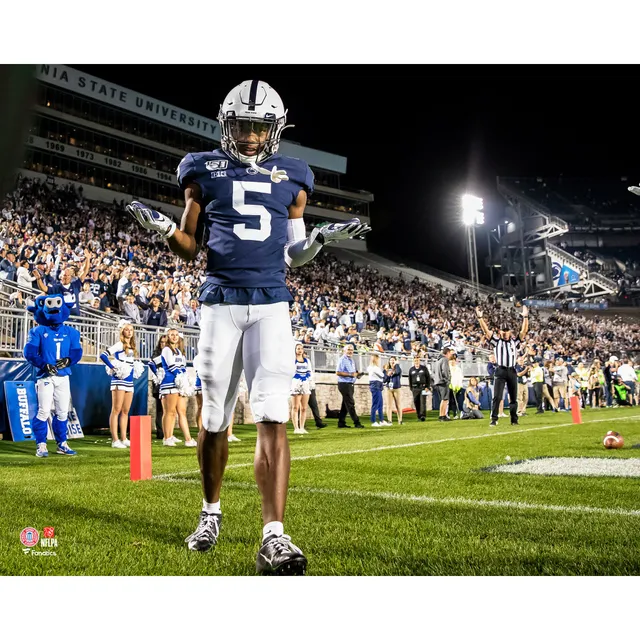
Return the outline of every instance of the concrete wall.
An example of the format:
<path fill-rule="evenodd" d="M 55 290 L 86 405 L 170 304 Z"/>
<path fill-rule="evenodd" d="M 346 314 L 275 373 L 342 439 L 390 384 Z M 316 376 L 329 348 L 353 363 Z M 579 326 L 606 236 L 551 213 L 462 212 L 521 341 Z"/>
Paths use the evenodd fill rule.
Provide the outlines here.
<path fill-rule="evenodd" d="M 316 394 L 321 416 L 325 418 L 327 405 L 332 409 L 340 409 L 342 398 L 338 390 L 335 374 L 319 373 L 316 377 Z M 368 384 L 368 376 L 364 376 L 355 385 L 355 394 L 356 410 L 358 414 L 368 420 L 371 408 L 371 396 Z M 253 424 L 253 418 L 249 402 L 248 392 L 242 383 L 235 412 L 234 424 Z M 404 379 L 401 394 L 403 408 L 413 408 L 413 396 Z M 189 398 L 187 405 L 187 416 L 191 427 L 196 425 L 196 398 Z M 151 383 L 149 383 L 149 413 L 152 417 L 152 424 L 154 423 L 156 409 L 155 400 L 152 395 Z M 383 392 L 385 419 L 387 415 L 387 402 L 386 393 Z M 432 398 L 430 392 L 427 398 L 427 410 L 431 409 Z M 312 413 L 308 411 L 308 420 L 313 422 Z M 191 370 L 188 375 L 195 377 L 195 373 Z"/>

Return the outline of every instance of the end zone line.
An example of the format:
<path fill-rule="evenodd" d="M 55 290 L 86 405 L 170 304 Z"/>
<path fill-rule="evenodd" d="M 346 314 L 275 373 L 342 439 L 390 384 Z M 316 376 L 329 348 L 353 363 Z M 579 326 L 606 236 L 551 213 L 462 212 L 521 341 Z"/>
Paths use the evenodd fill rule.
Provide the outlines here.
<path fill-rule="evenodd" d="M 357 454 L 435 444 L 494 437 L 566 427 L 575 426 L 573 422 L 532 428 L 512 430 L 505 432 L 497 432 L 427 441 L 388 445 L 364 449 L 320 453 L 309 455 L 292 457 L 290 462 L 337 456 Z M 151 479 L 162 480 L 200 473 L 198 468 L 194 470 L 155 475 Z M 227 465 L 226 469 L 234 469 L 254 466 L 252 462 Z M 588 424 L 611 421 L 611 419 L 599 419 L 584 422 L 581 424 Z M 620 420 L 633 419 L 640 420 L 640 416 L 627 416 L 615 419 Z"/>
<path fill-rule="evenodd" d="M 629 510 L 618 508 L 605 508 L 582 505 L 553 505 L 512 501 L 474 499 L 458 497 L 445 497 L 441 498 L 424 495 L 414 495 L 385 492 L 371 492 L 355 490 L 343 490 L 315 487 L 293 486 L 289 488 L 289 492 L 320 494 L 343 497 L 350 497 L 387 500 L 416 502 L 452 506 L 460 506 L 476 508 L 501 508 L 523 510 L 538 510 L 567 513 L 607 515 L 612 516 L 640 517 L 640 510 Z M 253 490 L 257 492 L 256 484 L 234 481 L 230 481 L 223 484 L 228 487 Z M 196 479 L 178 478 L 166 480 L 170 482 L 196 482 Z"/>

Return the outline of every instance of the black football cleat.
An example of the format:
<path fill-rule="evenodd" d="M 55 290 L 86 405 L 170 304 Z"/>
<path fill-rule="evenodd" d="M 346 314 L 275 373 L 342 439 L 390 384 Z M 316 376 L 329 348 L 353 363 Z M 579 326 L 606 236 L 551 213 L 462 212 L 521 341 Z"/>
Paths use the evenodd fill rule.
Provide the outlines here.
<path fill-rule="evenodd" d="M 202 511 L 200 515 L 200 521 L 195 532 L 186 538 L 185 541 L 187 543 L 189 550 L 194 551 L 206 552 L 216 544 L 220 531 L 220 527 L 222 519 L 222 514 L 212 514 Z"/>
<path fill-rule="evenodd" d="M 256 568 L 257 573 L 263 575 L 305 575 L 307 563 L 307 560 L 300 549 L 294 545 L 288 535 L 279 536 L 273 535 L 267 538 L 263 543 L 257 555 Z"/>

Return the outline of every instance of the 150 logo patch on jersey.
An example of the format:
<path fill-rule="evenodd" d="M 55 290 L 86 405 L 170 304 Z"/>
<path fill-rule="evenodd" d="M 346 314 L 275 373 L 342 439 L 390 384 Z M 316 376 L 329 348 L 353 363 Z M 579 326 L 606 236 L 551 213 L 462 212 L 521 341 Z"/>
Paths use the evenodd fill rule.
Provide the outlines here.
<path fill-rule="evenodd" d="M 210 160 L 205 162 L 205 166 L 207 170 L 212 171 L 223 170 L 227 169 L 228 165 L 228 160 L 224 159 L 220 160 Z"/>

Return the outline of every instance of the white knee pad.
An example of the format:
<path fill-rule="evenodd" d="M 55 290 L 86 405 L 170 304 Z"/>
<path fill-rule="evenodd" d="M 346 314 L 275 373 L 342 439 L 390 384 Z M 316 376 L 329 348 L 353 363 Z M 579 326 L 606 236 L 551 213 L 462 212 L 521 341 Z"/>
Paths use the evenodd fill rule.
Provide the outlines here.
<path fill-rule="evenodd" d="M 39 407 L 36 417 L 38 420 L 47 421 L 52 413 L 49 411 L 45 411 Z"/>
<path fill-rule="evenodd" d="M 61 422 L 63 422 L 67 420 L 68 416 L 68 412 L 60 412 L 56 414 L 57 419 Z"/>
<path fill-rule="evenodd" d="M 289 394 L 284 395 L 280 394 L 267 394 L 258 392 L 251 395 L 251 407 L 255 422 L 263 422 L 286 423 L 289 418 Z"/>

